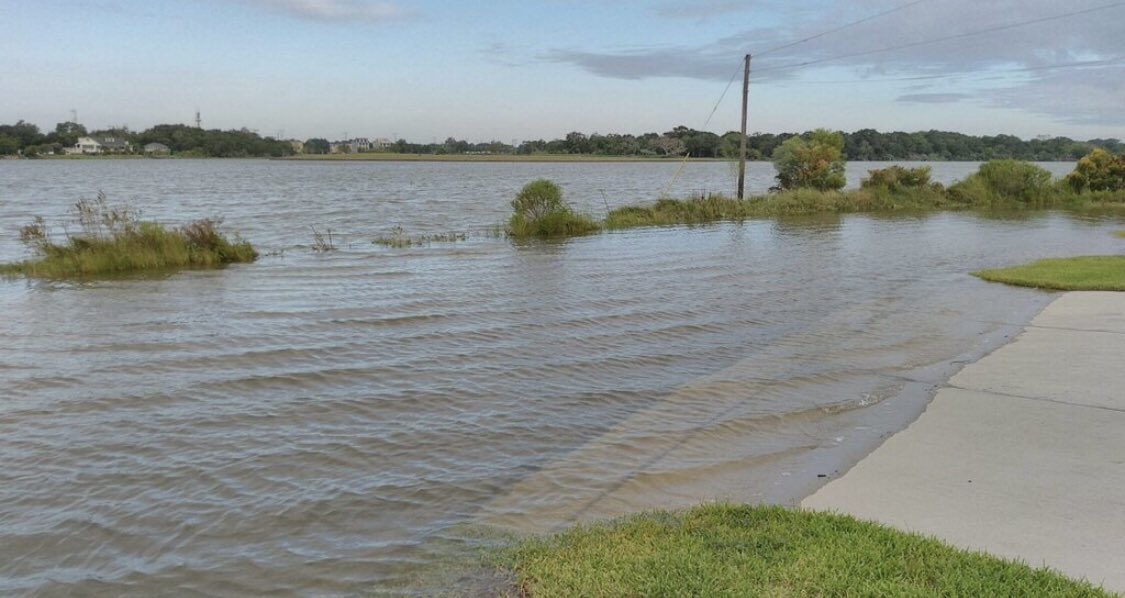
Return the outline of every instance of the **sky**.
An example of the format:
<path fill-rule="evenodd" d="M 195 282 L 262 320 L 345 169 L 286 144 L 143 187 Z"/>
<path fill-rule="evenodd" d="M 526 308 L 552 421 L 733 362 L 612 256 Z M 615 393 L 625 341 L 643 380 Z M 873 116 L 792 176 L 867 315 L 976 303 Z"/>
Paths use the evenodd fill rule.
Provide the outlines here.
<path fill-rule="evenodd" d="M 570 131 L 609 133 L 663 132 L 679 125 L 721 133 L 739 128 L 742 56 L 753 53 L 749 116 L 751 132 L 803 131 L 819 127 L 841 130 L 947 130 L 979 135 L 1012 134 L 1022 137 L 1125 138 L 1125 1 L 1097 0 L 465 0 L 0 0 L 0 124 L 25 120 L 49 131 L 75 113 L 90 130 L 123 124 L 137 131 L 159 123 L 192 123 L 198 108 L 205 128 L 248 128 L 284 138 L 401 138 L 424 143 L 452 137 L 474 141 L 560 138 Z"/>

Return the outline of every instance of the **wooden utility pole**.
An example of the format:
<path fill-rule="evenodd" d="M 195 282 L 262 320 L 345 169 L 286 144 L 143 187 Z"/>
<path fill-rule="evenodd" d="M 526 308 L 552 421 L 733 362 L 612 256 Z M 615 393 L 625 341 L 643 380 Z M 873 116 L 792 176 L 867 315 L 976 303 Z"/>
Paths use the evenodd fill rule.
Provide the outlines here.
<path fill-rule="evenodd" d="M 748 107 L 748 96 L 750 80 L 751 64 L 752 55 L 748 54 L 745 57 L 744 80 L 743 84 L 741 126 L 740 151 L 740 156 L 737 195 L 739 200 L 744 199 L 745 187 L 745 179 L 747 152 L 747 129 Z"/>

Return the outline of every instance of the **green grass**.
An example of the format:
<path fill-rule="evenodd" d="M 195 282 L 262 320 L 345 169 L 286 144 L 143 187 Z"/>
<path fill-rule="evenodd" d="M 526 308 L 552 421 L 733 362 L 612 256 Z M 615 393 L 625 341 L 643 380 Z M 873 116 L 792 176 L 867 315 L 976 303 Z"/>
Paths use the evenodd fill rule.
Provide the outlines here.
<path fill-rule="evenodd" d="M 257 259 L 259 253 L 247 242 L 239 239 L 229 240 L 215 230 L 216 221 L 202 220 L 181 229 L 168 229 L 157 223 L 142 222 L 106 236 L 71 236 L 63 243 L 57 244 L 45 239 L 37 246 L 39 258 L 17 263 L 0 265 L 0 274 L 41 278 L 81 278 L 110 276 L 189 267 L 213 267 L 242 262 L 251 262 Z"/>
<path fill-rule="evenodd" d="M 535 219 L 529 219 L 519 214 L 513 215 L 510 219 L 506 232 L 512 239 L 523 240 L 535 238 L 546 239 L 553 239 L 594 234 L 601 230 L 601 225 L 588 215 L 565 210 L 548 214 Z"/>
<path fill-rule="evenodd" d="M 625 596 L 1029 596 L 1111 596 L 1089 584 L 1068 579 L 1047 569 L 1037 569 L 979 553 L 962 551 L 935 540 L 842 516 L 769 507 L 711 505 L 676 514 L 664 513 L 641 514 L 607 524 L 580 526 L 556 536 L 526 540 L 509 555 L 520 593 L 531 598 Z"/>
<path fill-rule="evenodd" d="M 664 198 L 651 205 L 628 206 L 609 211 L 605 221 L 605 228 L 613 230 L 645 226 L 663 226 L 683 224 L 701 224 L 722 221 L 739 221 L 749 218 L 763 218 L 781 216 L 826 213 L 893 212 L 912 212 L 954 207 L 940 190 L 928 188 L 906 189 L 892 192 L 885 189 L 865 189 L 846 192 L 800 189 L 742 200 L 719 195 L 699 196 L 683 200 Z"/>
<path fill-rule="evenodd" d="M 1060 187 L 1042 196 L 1035 203 L 1019 202 L 988 195 L 980 196 L 979 204 L 964 194 L 949 193 L 938 185 L 914 188 L 891 189 L 876 187 L 841 192 L 800 189 L 740 200 L 720 195 L 698 196 L 686 199 L 663 198 L 652 204 L 626 206 L 609 211 L 603 227 L 610 230 L 650 226 L 689 225 L 770 217 L 827 213 L 914 213 L 941 210 L 1021 211 L 1054 208 L 1081 210 L 1088 209 L 1125 209 L 1125 192 L 1076 193 Z"/>
<path fill-rule="evenodd" d="M 972 274 L 985 280 L 1019 286 L 1031 287 L 1055 290 L 1080 290 L 1125 291 L 1125 256 L 1085 256 L 1081 257 L 1041 260 L 1030 264 L 1006 268 L 979 271 Z"/>

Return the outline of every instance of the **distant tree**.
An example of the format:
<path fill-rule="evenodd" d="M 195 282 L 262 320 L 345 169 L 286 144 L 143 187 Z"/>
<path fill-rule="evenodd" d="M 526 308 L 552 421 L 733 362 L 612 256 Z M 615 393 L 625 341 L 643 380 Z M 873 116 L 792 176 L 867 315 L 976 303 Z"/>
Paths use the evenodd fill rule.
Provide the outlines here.
<path fill-rule="evenodd" d="M 0 133 L 0 155 L 14 155 L 20 150 L 20 140 L 13 136 Z"/>
<path fill-rule="evenodd" d="M 675 137 L 666 135 L 650 139 L 648 144 L 658 155 L 673 156 L 679 156 L 684 154 L 687 150 L 686 146 L 682 140 Z"/>
<path fill-rule="evenodd" d="M 786 141 L 774 152 L 773 163 L 778 172 L 777 177 L 780 189 L 811 188 L 821 190 L 837 190 L 845 187 L 844 135 L 823 129 L 817 129 L 809 134 L 807 139 L 802 137 L 794 137 Z"/>
<path fill-rule="evenodd" d="M 304 152 L 308 154 L 327 154 L 330 150 L 330 144 L 328 140 L 323 138 L 310 138 L 304 142 Z"/>
<path fill-rule="evenodd" d="M 583 154 L 590 153 L 590 146 L 588 137 L 584 134 L 579 132 L 571 132 L 566 135 L 565 142 L 566 152 L 572 154 Z"/>
<path fill-rule="evenodd" d="M 44 136 L 40 133 L 39 129 L 36 125 L 20 120 L 15 125 L 0 125 L 0 135 L 5 135 L 16 139 L 20 148 L 41 144 L 44 140 Z"/>
<path fill-rule="evenodd" d="M 87 130 L 82 124 L 67 121 L 69 122 L 57 123 L 54 132 L 47 136 L 48 141 L 66 146 L 74 146 L 77 142 L 78 138 L 87 135 Z"/>

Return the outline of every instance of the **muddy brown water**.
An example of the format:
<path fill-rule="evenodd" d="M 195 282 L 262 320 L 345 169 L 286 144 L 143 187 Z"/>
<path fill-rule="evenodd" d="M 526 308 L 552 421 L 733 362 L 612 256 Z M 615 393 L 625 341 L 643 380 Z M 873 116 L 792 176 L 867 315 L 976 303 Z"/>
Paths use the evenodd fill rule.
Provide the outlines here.
<path fill-rule="evenodd" d="M 130 201 L 151 218 L 175 223 L 215 213 L 270 254 L 254 264 L 141 278 L 79 282 L 0 280 L 0 595 L 63 596 L 457 594 L 487 588 L 487 576 L 473 572 L 473 550 L 505 533 L 550 531 L 580 520 L 715 499 L 792 504 L 918 415 L 935 388 L 961 365 L 1006 342 L 1054 295 L 978 282 L 967 271 L 1048 256 L 1122 252 L 1121 216 L 1044 213 L 1003 218 L 957 213 L 895 218 L 847 216 L 636 230 L 549 243 L 513 244 L 484 234 L 505 215 L 513 191 L 537 175 L 559 180 L 577 205 L 592 212 L 656 195 L 676 168 L 665 164 L 329 164 L 156 160 L 129 162 L 0 162 L 0 259 L 20 259 L 17 228 L 37 213 L 58 220 L 75 199 L 104 189 L 111 201 Z M 398 226 L 410 233 L 470 232 L 469 240 L 393 250 L 369 242 Z M 727 164 L 690 166 L 676 190 L 685 193 L 729 184 Z M 309 251 L 311 228 L 333 229 L 340 250 L 320 255 Z M 938 179 L 965 176 L 975 165 L 937 164 Z M 751 181 L 768 186 L 768 165 L 752 165 Z"/>

